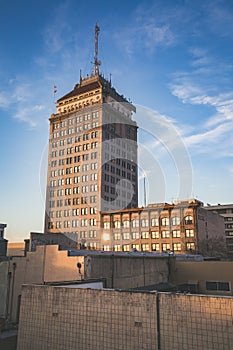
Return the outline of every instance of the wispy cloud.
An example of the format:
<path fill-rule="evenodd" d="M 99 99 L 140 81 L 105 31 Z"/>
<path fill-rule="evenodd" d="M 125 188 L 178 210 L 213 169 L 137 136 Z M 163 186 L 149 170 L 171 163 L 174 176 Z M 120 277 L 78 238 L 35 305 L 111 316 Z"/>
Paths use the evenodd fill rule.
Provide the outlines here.
<path fill-rule="evenodd" d="M 40 105 L 37 105 L 33 106 L 29 106 L 22 109 L 17 112 L 14 116 L 14 118 L 27 123 L 31 126 L 29 127 L 35 128 L 38 124 L 38 115 L 40 118 L 40 112 L 44 110 L 45 110 L 45 106 Z"/>
<path fill-rule="evenodd" d="M 28 124 L 33 128 L 37 126 L 41 121 L 45 119 L 45 116 L 43 116 L 42 111 L 47 108 L 48 111 L 48 97 L 44 96 L 45 94 L 41 85 L 35 87 L 32 82 L 21 81 L 22 78 L 18 79 L 10 80 L 6 88 L 7 92 L 0 92 L 0 109 L 3 109 L 8 112 L 8 115 L 12 118 Z M 38 90 L 42 90 L 39 95 Z M 40 101 L 38 101 L 38 96 L 40 96 Z M 41 100 L 44 103 L 40 103 Z"/>
<path fill-rule="evenodd" d="M 10 99 L 5 92 L 0 92 L 0 109 L 7 109 L 10 104 Z"/>
<path fill-rule="evenodd" d="M 233 140 L 232 136 L 233 132 L 233 93 L 229 92 L 214 94 L 210 95 L 211 91 L 208 91 L 208 86 L 204 85 L 202 86 L 197 84 L 193 78 L 192 73 L 187 73 L 185 77 L 182 75 L 181 79 L 177 79 L 174 83 L 170 85 L 171 91 L 173 95 L 180 99 L 183 103 L 202 106 L 205 106 L 210 110 L 205 119 L 195 125 L 195 129 L 191 132 L 184 131 L 184 141 L 188 147 L 193 147 L 200 152 L 209 152 L 216 156 L 229 156 L 233 144 Z M 212 112 L 209 117 L 210 111 Z"/>

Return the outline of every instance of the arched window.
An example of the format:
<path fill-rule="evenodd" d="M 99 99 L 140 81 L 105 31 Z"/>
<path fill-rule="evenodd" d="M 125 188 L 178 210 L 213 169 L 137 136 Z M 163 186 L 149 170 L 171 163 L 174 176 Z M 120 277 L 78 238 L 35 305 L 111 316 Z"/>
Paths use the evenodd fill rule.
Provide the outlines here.
<path fill-rule="evenodd" d="M 190 216 L 186 216 L 184 219 L 186 225 L 193 224 L 193 217 L 189 215 Z"/>
<path fill-rule="evenodd" d="M 120 228 L 121 224 L 120 226 L 120 221 L 114 221 L 114 227 L 116 228 Z"/>
<path fill-rule="evenodd" d="M 159 219 L 157 218 L 151 218 L 151 226 L 159 226 Z"/>
<path fill-rule="evenodd" d="M 123 226 L 124 228 L 128 228 L 129 226 L 129 220 L 125 220 L 124 222 L 123 220 Z"/>
<path fill-rule="evenodd" d="M 132 227 L 139 227 L 139 220 L 138 219 L 134 219 L 133 221 L 132 219 Z"/>
<path fill-rule="evenodd" d="M 164 218 L 161 219 L 161 225 L 164 226 L 168 226 L 169 224 L 169 218 L 164 217 Z"/>
<path fill-rule="evenodd" d="M 180 224 L 180 217 L 172 217 L 171 221 L 172 219 L 172 225 L 175 226 Z"/>

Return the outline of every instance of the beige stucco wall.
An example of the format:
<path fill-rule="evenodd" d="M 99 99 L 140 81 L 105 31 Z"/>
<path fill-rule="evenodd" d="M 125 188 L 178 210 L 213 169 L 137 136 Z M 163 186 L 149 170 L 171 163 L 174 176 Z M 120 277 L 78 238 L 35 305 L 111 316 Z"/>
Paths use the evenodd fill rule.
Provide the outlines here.
<path fill-rule="evenodd" d="M 52 282 L 60 282 L 81 280 L 83 276 L 83 257 L 68 257 L 68 251 L 59 251 L 57 245 L 50 245 L 46 246 L 38 246 L 36 252 L 28 252 L 25 257 L 15 257 L 10 260 L 10 271 L 12 276 L 11 281 L 11 290 L 13 290 L 10 294 L 8 313 L 10 313 L 10 319 L 15 322 L 17 321 L 18 297 L 21 293 L 21 288 L 24 283 L 40 284 Z M 78 273 L 77 263 L 79 262 L 82 264 L 81 273 Z"/>
<path fill-rule="evenodd" d="M 177 261 L 175 271 L 175 284 L 179 285 L 191 282 L 198 282 L 199 288 L 200 293 L 216 294 L 233 295 L 233 262 L 229 261 L 205 261 L 197 262 Z M 219 292 L 215 291 L 211 293 L 211 292 L 206 290 L 206 281 L 230 282 L 231 290 L 230 292 Z"/>
<path fill-rule="evenodd" d="M 81 350 L 117 350 L 121 349 L 134 350 L 188 350 L 231 350 L 233 341 L 232 317 L 233 311 L 233 298 L 161 293 L 142 293 L 122 292 L 111 290 L 72 289 L 63 287 L 41 286 L 24 286 L 18 336 L 18 350 L 72 350 L 76 349 Z"/>

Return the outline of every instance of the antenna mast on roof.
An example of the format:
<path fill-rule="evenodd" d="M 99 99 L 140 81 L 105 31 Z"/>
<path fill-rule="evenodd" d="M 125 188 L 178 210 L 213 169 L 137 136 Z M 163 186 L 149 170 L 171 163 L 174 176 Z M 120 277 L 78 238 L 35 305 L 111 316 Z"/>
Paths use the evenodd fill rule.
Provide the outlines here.
<path fill-rule="evenodd" d="M 98 59 L 98 38 L 100 30 L 99 25 L 98 27 L 98 23 L 96 23 L 95 30 L 95 47 L 94 64 L 94 73 L 95 75 L 99 75 L 99 67 L 101 63 Z"/>

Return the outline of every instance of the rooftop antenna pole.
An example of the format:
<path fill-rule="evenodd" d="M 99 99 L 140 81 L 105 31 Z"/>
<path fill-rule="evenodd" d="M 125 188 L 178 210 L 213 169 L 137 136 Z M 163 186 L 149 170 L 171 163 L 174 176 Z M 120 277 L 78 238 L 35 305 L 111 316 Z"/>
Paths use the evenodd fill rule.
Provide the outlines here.
<path fill-rule="evenodd" d="M 98 38 L 100 30 L 99 25 L 98 27 L 98 23 L 96 23 L 95 30 L 95 48 L 94 65 L 94 73 L 95 75 L 99 75 L 99 67 L 101 63 L 98 59 Z"/>
<path fill-rule="evenodd" d="M 146 207 L 146 179 L 144 175 L 144 207 Z"/>

